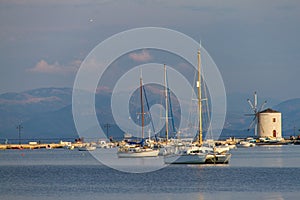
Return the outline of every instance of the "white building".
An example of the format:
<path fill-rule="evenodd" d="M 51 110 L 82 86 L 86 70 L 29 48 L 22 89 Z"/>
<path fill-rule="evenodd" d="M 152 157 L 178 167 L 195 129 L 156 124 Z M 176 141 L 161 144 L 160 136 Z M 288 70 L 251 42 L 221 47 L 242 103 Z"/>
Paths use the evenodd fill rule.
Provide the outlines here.
<path fill-rule="evenodd" d="M 281 113 L 271 109 L 269 108 L 258 113 L 258 136 L 261 137 L 267 137 L 282 138 L 282 126 L 281 121 L 282 123 L 281 117 Z"/>

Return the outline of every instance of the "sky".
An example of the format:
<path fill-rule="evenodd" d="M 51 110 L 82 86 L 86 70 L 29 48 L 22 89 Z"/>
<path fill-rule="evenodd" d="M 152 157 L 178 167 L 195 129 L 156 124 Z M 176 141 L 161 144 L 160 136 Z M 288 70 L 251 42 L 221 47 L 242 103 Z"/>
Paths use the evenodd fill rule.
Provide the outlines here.
<path fill-rule="evenodd" d="M 217 65 L 223 78 L 227 94 L 238 93 L 246 93 L 250 95 L 256 91 L 266 97 L 282 100 L 300 97 L 300 81 L 299 77 L 300 71 L 300 0 L 192 0 L 188 1 L 170 0 L 57 0 L 26 0 L 22 1 L 12 0 L 0 0 L 0 94 L 8 92 L 18 92 L 31 89 L 45 87 L 72 87 L 78 69 L 81 63 L 91 50 L 102 41 L 115 34 L 129 29 L 149 26 L 169 28 L 183 33 L 202 43 Z M 153 57 L 146 51 L 130 54 L 129 58 L 135 61 L 146 62 Z"/>

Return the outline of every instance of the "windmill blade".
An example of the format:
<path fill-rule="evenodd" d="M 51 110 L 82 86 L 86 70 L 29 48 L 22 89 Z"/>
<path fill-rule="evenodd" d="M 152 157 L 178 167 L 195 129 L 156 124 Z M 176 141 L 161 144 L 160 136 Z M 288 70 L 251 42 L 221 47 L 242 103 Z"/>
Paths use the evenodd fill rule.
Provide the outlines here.
<path fill-rule="evenodd" d="M 257 92 L 255 90 L 254 95 L 254 106 L 256 110 L 257 107 Z"/>
<path fill-rule="evenodd" d="M 248 131 L 251 129 L 256 122 L 256 114 L 255 116 L 250 124 L 249 128 L 248 126 Z"/>
<path fill-rule="evenodd" d="M 247 99 L 247 101 L 253 110 L 255 110 L 255 108 L 250 100 L 251 99 Z"/>
<path fill-rule="evenodd" d="M 264 102 L 261 106 L 258 112 L 262 111 L 262 110 L 266 104 L 267 102 L 268 101 L 264 101 Z"/>

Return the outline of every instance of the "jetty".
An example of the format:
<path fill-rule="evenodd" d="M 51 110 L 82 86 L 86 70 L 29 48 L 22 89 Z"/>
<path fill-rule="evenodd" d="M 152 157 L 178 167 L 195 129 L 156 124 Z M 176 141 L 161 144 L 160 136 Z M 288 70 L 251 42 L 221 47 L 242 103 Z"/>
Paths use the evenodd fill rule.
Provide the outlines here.
<path fill-rule="evenodd" d="M 99 139 L 98 141 L 82 142 L 84 141 L 67 142 L 61 141 L 57 143 L 54 142 L 50 143 L 31 142 L 22 144 L 0 144 L 0 150 L 13 149 L 21 150 L 24 149 L 56 149 L 60 148 L 71 149 L 84 147 L 89 146 L 93 146 L 99 148 L 110 148 L 121 145 L 119 144 L 121 143 L 116 141 L 110 142 L 112 141 L 108 142 L 107 141 L 103 139 L 104 140 Z"/>
<path fill-rule="evenodd" d="M 0 150 L 13 149 L 46 149 L 50 149 L 63 148 L 67 145 L 60 143 L 52 143 L 36 144 L 32 143 L 34 144 L 0 144 Z M 76 148 L 80 147 L 84 144 L 82 143 L 80 144 L 76 143 L 72 143 L 72 145 Z"/>

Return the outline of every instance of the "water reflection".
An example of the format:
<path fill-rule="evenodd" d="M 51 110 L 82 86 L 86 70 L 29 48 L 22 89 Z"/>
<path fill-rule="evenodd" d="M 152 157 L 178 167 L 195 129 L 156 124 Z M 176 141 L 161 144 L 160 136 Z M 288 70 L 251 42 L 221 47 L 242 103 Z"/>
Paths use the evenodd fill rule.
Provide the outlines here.
<path fill-rule="evenodd" d="M 287 145 L 281 146 L 260 146 L 252 148 L 247 149 L 237 149 L 232 152 L 232 156 L 230 166 L 239 167 L 298 167 L 300 163 L 299 162 L 299 155 L 296 154 L 300 151 L 300 147 Z"/>

